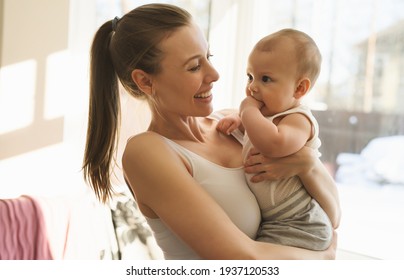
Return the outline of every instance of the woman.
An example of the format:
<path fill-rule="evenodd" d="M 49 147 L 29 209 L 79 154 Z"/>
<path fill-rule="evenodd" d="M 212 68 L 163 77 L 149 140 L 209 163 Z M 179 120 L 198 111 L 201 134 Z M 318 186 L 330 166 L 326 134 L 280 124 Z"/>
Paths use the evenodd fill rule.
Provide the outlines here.
<path fill-rule="evenodd" d="M 217 119 L 212 114 L 212 85 L 220 77 L 209 61 L 210 54 L 206 40 L 188 12 L 175 6 L 160 4 L 150 4 L 136 8 L 121 18 L 106 22 L 96 33 L 91 50 L 90 102 L 88 134 L 83 168 L 86 178 L 100 199 L 105 202 L 112 193 L 110 178 L 111 164 L 115 149 L 119 112 L 118 78 L 128 92 L 135 97 L 145 98 L 153 114 L 148 131 L 135 136 L 128 140 L 122 161 L 125 178 L 141 210 L 152 229 L 157 242 L 162 249 L 166 259 L 293 259 L 302 258 L 325 259 L 335 257 L 336 242 L 326 251 L 317 252 L 253 241 L 261 218 L 257 203 L 245 182 L 241 156 L 242 147 L 234 137 L 219 133 L 216 129 Z M 303 150 L 295 155 L 272 163 L 259 155 L 252 155 L 247 161 L 246 172 L 259 173 L 253 180 L 299 175 L 303 182 L 318 190 L 318 197 L 329 199 L 338 209 L 338 200 L 332 178 L 323 176 L 313 183 L 311 173 L 318 173 L 324 167 L 309 150 Z M 288 171 L 281 167 L 288 164 Z"/>

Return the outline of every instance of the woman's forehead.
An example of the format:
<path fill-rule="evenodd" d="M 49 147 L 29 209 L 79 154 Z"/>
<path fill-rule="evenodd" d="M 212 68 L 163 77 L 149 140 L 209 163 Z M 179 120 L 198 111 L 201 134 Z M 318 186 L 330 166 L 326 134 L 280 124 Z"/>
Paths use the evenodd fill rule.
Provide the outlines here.
<path fill-rule="evenodd" d="M 183 59 L 187 59 L 194 56 L 201 55 L 205 55 L 208 49 L 208 44 L 200 28 L 196 24 L 190 23 L 192 24 L 181 27 L 175 31 L 168 37 L 162 41 L 160 46 L 162 51 L 164 52 L 167 58 L 171 57 L 175 59 L 181 58 Z"/>

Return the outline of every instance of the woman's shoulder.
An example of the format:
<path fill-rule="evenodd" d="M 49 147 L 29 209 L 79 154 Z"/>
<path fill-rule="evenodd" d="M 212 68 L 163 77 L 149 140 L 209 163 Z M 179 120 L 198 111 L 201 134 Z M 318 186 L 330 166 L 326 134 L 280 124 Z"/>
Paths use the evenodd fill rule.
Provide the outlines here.
<path fill-rule="evenodd" d="M 163 138 L 164 137 L 159 134 L 155 132 L 149 131 L 144 131 L 146 132 L 139 133 L 132 136 L 128 138 L 127 142 L 127 146 L 130 145 L 134 145 L 145 142 L 147 143 L 147 142 L 152 140 L 155 141 L 162 141 Z"/>
<path fill-rule="evenodd" d="M 155 132 L 144 132 L 131 137 L 128 141 L 122 155 L 122 166 L 124 173 L 128 174 L 128 176 L 139 176 L 144 178 L 149 176 L 149 178 L 155 176 L 157 170 L 167 170 L 171 168 L 174 170 L 180 168 L 184 170 L 190 170 L 189 166 L 182 156 L 175 150 L 172 147 L 169 143 L 169 139 Z"/>
<path fill-rule="evenodd" d="M 127 140 L 126 145 L 124 152 L 124 157 L 126 153 L 127 154 L 146 152 L 146 151 L 149 152 L 153 150 L 158 149 L 161 147 L 166 146 L 166 144 L 164 140 L 164 137 L 159 134 L 155 132 L 150 131 L 146 131 L 132 136 Z"/>

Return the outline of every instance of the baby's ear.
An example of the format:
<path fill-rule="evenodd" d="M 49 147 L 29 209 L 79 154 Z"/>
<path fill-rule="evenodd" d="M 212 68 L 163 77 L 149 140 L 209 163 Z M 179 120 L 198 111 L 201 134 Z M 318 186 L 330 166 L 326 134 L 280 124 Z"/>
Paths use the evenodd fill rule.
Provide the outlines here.
<path fill-rule="evenodd" d="M 296 87 L 294 97 L 297 99 L 299 99 L 305 95 L 309 90 L 311 86 L 311 83 L 309 78 L 303 78 L 299 80 Z"/>
<path fill-rule="evenodd" d="M 138 69 L 136 69 L 132 71 L 131 75 L 132 79 L 139 89 L 143 92 L 148 95 L 152 95 L 153 94 L 152 85 L 152 81 L 151 76 L 142 70 Z"/>

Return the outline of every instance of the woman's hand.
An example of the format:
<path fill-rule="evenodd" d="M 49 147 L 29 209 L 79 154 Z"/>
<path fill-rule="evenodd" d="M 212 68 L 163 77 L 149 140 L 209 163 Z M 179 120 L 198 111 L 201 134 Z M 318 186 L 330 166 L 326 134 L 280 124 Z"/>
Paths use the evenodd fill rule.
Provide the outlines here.
<path fill-rule="evenodd" d="M 255 174 L 250 181 L 254 183 L 266 180 L 276 180 L 288 178 L 294 176 L 299 176 L 304 186 L 310 195 L 317 201 L 327 214 L 335 230 L 339 227 L 341 216 L 341 210 L 338 192 L 336 185 L 332 177 L 317 156 L 314 150 L 308 147 L 304 147 L 294 154 L 280 158 L 266 158 L 255 149 L 251 149 L 250 153 L 245 163 L 245 173 Z"/>
<path fill-rule="evenodd" d="M 331 260 L 335 260 L 336 259 L 337 251 L 337 240 L 338 238 L 337 233 L 334 229 L 332 241 L 330 246 L 324 251 L 325 255 L 325 259 Z"/>
<path fill-rule="evenodd" d="M 317 156 L 314 150 L 308 147 L 303 147 L 301 150 L 289 156 L 280 158 L 268 158 L 259 153 L 257 149 L 253 148 L 250 152 L 245 163 L 245 173 L 256 174 L 251 179 L 252 182 L 260 182 L 266 180 L 277 180 L 291 177 L 296 175 L 298 176 L 303 173 L 307 173 L 310 169 L 314 167 Z"/>

